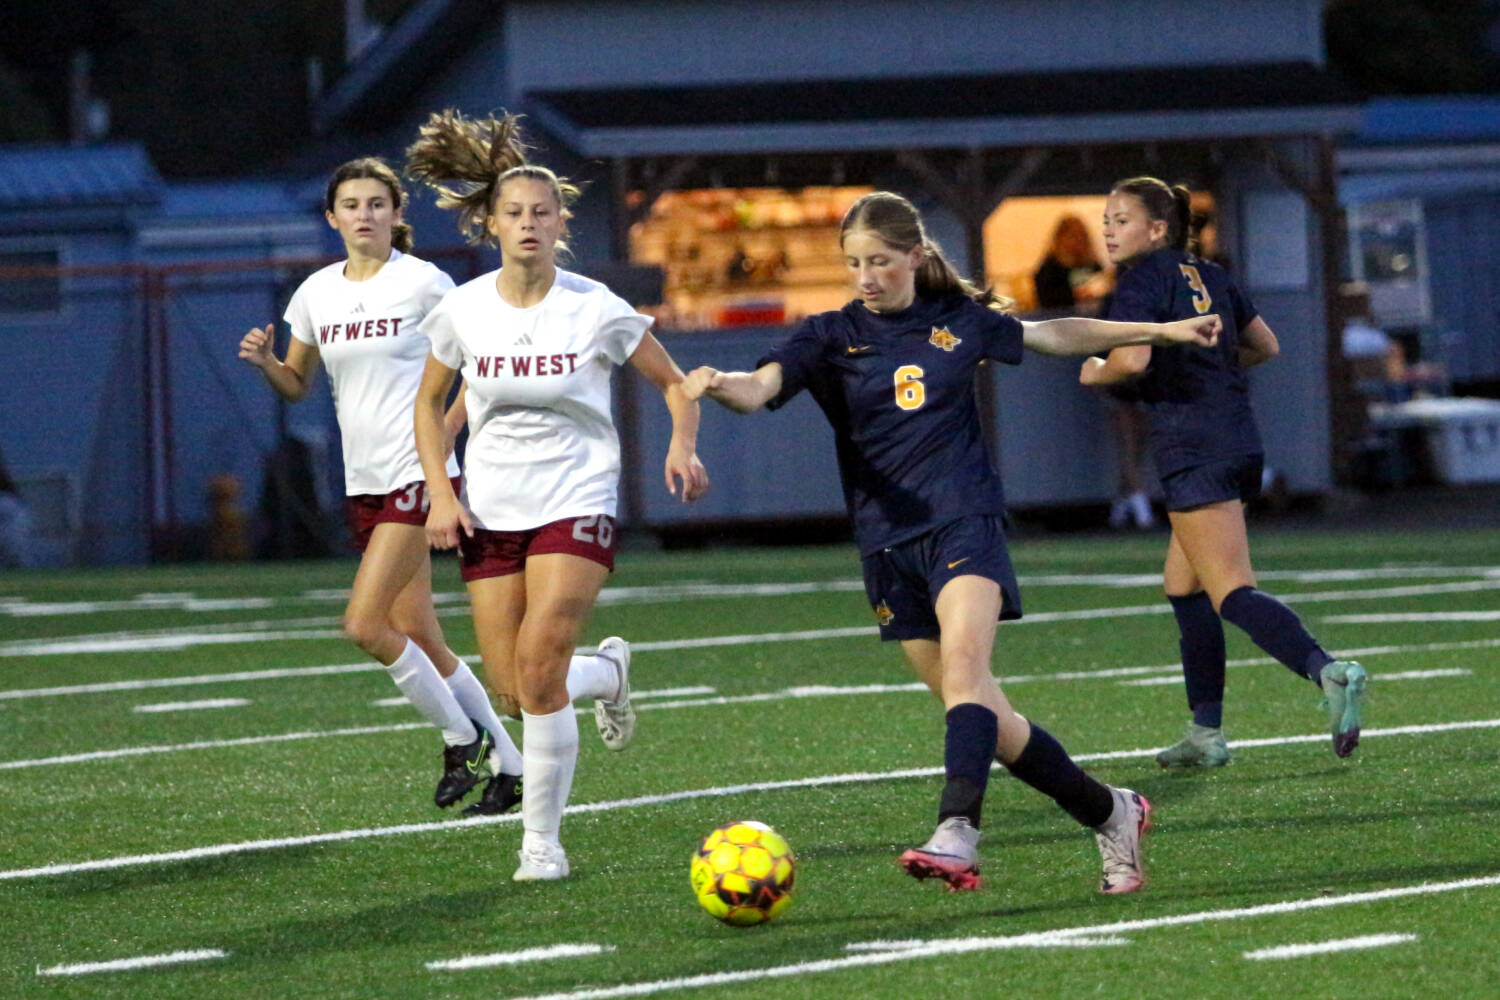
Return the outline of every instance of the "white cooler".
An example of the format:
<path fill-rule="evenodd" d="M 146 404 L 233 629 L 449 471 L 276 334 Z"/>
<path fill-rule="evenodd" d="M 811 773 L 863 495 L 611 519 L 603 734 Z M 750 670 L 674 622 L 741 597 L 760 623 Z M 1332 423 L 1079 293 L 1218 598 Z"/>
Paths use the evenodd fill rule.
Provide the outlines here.
<path fill-rule="evenodd" d="M 1415 400 L 1393 405 L 1373 404 L 1370 409 L 1371 427 L 1378 429 L 1422 428 L 1434 476 L 1441 482 L 1456 484 L 1500 482 L 1500 400 L 1480 398 L 1433 398 Z"/>

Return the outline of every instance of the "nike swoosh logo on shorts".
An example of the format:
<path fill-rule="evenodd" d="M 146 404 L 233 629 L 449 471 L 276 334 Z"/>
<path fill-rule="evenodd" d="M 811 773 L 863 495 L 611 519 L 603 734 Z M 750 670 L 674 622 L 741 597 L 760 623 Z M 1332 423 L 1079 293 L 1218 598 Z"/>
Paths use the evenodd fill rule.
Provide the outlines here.
<path fill-rule="evenodd" d="M 950 562 L 946 565 L 950 570 L 969 560 L 972 557 L 965 557 L 956 561 Z"/>

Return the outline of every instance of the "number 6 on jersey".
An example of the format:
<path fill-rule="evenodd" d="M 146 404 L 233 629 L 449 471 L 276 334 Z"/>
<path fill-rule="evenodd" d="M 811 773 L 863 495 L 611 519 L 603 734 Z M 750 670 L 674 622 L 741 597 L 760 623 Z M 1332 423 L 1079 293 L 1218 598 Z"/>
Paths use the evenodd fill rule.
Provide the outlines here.
<path fill-rule="evenodd" d="M 903 410 L 917 410 L 925 404 L 925 387 L 921 381 L 925 373 L 922 367 L 915 365 L 904 365 L 897 368 L 894 373 L 895 397 L 896 405 Z"/>

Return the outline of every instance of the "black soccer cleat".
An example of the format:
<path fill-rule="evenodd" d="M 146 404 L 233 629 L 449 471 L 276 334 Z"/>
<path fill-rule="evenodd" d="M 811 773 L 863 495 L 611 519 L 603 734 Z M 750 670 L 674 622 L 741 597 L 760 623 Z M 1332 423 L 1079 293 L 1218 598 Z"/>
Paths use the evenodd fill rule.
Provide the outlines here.
<path fill-rule="evenodd" d="M 493 735 L 478 722 L 473 722 L 478 735 L 472 743 L 458 746 L 445 746 L 443 751 L 444 773 L 438 784 L 434 797 L 435 805 L 445 808 L 460 800 L 489 773 L 486 763 L 494 745 Z"/>
<path fill-rule="evenodd" d="M 463 811 L 464 816 L 493 815 L 506 814 L 522 802 L 523 791 L 521 776 L 502 773 L 491 778 L 486 785 L 479 801 L 466 807 Z"/>

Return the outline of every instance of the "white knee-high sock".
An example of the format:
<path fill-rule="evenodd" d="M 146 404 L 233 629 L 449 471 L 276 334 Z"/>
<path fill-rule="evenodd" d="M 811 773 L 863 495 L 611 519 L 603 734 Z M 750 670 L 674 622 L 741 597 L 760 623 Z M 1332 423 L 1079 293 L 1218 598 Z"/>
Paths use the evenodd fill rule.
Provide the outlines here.
<path fill-rule="evenodd" d="M 461 745 L 473 742 L 478 734 L 446 683 L 423 650 L 409 637 L 404 652 L 386 668 L 397 686 L 422 717 L 441 730 L 445 744 Z"/>
<path fill-rule="evenodd" d="M 527 837 L 535 837 L 557 844 L 562 814 L 569 797 L 577 759 L 579 735 L 576 715 L 572 706 L 568 705 L 553 714 L 534 715 L 523 711 L 523 782 L 525 791 L 522 803 L 523 826 Z"/>
<path fill-rule="evenodd" d="M 594 655 L 574 655 L 570 661 L 566 684 L 570 700 L 589 699 L 609 699 L 614 697 L 618 689 L 618 674 L 613 663 Z"/>
<path fill-rule="evenodd" d="M 459 659 L 455 670 L 445 681 L 464 713 L 471 719 L 477 721 L 492 733 L 499 756 L 500 770 L 508 774 L 520 774 L 522 769 L 522 757 L 512 738 L 503 726 L 484 687 L 465 662 Z"/>

